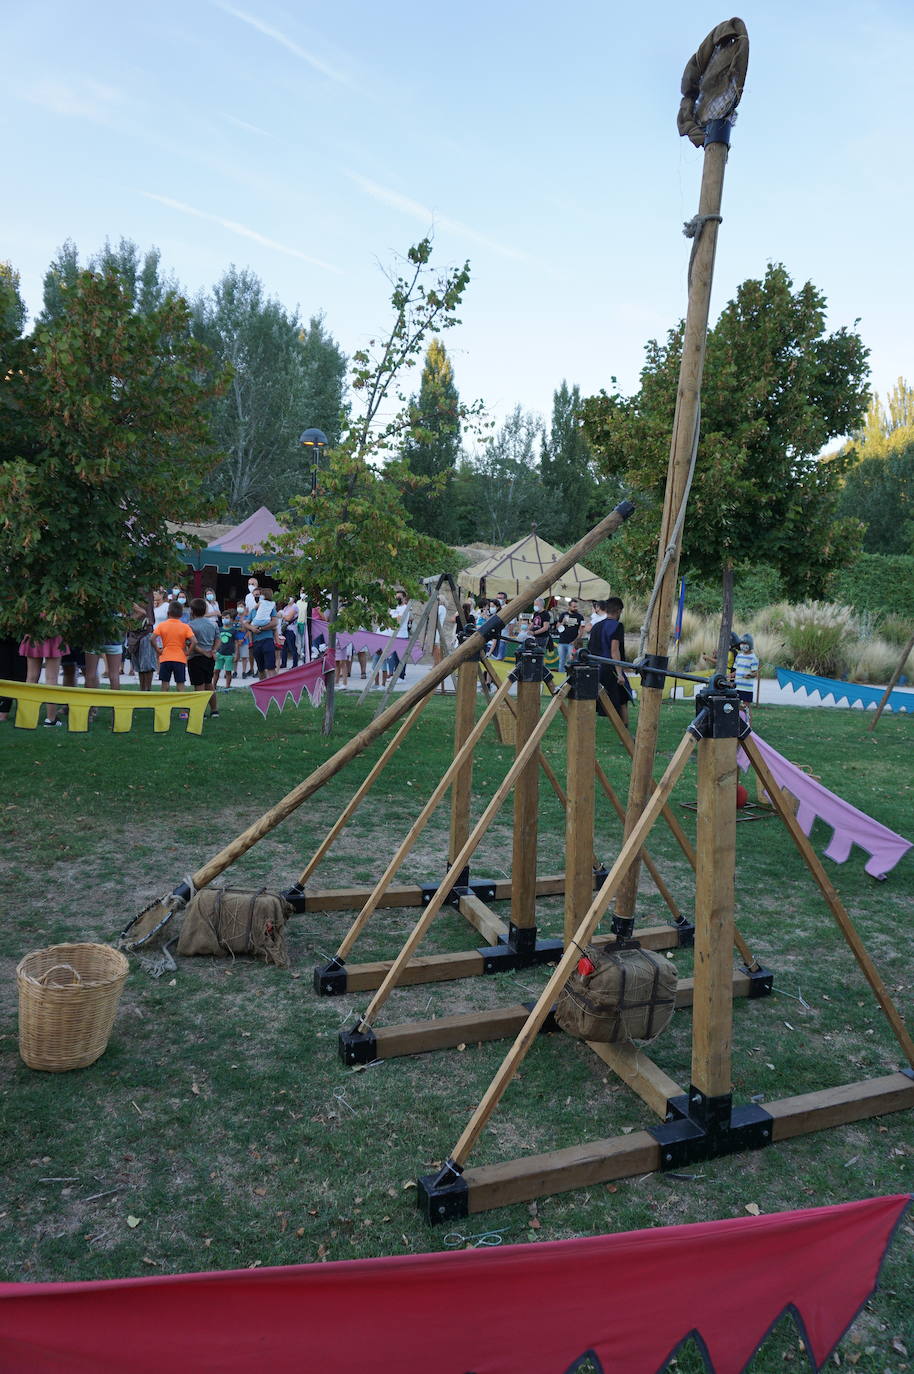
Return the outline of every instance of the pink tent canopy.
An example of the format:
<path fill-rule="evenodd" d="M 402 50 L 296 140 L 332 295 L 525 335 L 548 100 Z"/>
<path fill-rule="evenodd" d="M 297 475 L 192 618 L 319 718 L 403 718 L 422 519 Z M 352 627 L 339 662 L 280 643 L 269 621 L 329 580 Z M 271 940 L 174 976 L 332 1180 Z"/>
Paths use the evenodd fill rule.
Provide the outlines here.
<path fill-rule="evenodd" d="M 224 552 L 262 552 L 263 541 L 272 535 L 285 533 L 285 529 L 278 522 L 270 510 L 262 505 L 257 511 L 217 540 L 209 547 Z"/>

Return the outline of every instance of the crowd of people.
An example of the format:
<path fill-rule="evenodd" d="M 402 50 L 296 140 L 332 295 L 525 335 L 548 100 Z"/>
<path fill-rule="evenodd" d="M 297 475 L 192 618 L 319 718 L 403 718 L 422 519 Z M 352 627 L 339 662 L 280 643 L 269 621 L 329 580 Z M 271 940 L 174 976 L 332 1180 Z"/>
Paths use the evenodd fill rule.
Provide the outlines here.
<path fill-rule="evenodd" d="M 280 598 L 253 575 L 248 579 L 246 594 L 221 608 L 214 588 L 206 588 L 202 597 L 191 597 L 178 585 L 153 589 L 148 605 L 135 604 L 123 618 L 124 639 L 81 650 L 65 644 L 60 637 L 0 640 L 0 678 L 37 683 L 43 674 L 47 685 L 77 686 L 100 687 L 102 659 L 110 688 L 119 689 L 125 658 L 129 660 L 143 692 L 151 690 L 157 678 L 162 691 L 191 689 L 209 693 L 209 715 L 219 718 L 217 693 L 231 690 L 235 679 L 264 678 L 326 653 L 325 621 L 301 593 Z M 564 600 L 536 598 L 531 610 L 492 635 L 485 650 L 497 662 L 530 639 L 546 653 L 556 650 L 559 670 L 566 673 L 584 648 L 596 658 L 601 686 L 625 723 L 633 693 L 627 676 L 623 601 L 616 597 L 594 601 L 589 616 L 574 597 Z M 387 652 L 358 647 L 344 634 L 337 643 L 336 680 L 345 684 L 357 659 L 362 680 L 370 675 L 383 685 L 405 675 L 407 646 L 413 627 L 413 609 L 405 592 L 398 591 L 385 623 L 371 626 L 373 634 L 388 634 Z M 509 597 L 502 592 L 496 598 L 467 599 L 453 616 L 440 596 L 431 621 L 431 657 L 436 664 L 465 628 L 482 629 L 502 614 Z M 751 634 L 732 635 L 728 670 L 741 700 L 752 702 L 759 668 Z M 48 701 L 43 725 L 50 728 L 62 726 L 62 707 Z M 8 718 L 13 699 L 0 699 L 0 723 Z"/>

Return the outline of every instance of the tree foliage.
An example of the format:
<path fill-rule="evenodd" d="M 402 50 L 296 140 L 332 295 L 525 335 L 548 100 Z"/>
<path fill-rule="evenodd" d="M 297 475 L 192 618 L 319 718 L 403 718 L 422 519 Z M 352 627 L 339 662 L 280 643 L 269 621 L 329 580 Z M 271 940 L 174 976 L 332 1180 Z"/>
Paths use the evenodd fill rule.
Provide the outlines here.
<path fill-rule="evenodd" d="M 863 425 L 841 454 L 850 464 L 844 480 L 839 507 L 841 514 L 861 519 L 865 527 L 863 549 L 870 554 L 914 554 L 914 388 L 900 377 L 883 404 L 877 392 L 873 397 Z"/>
<path fill-rule="evenodd" d="M 430 267 L 431 243 L 427 238 L 408 250 L 405 270 L 392 278 L 393 321 L 385 337 L 372 340 L 353 357 L 352 386 L 357 401 L 338 446 L 329 453 L 313 494 L 295 497 L 281 517 L 287 532 L 270 540 L 265 552 L 278 560 L 273 567 L 290 591 L 304 588 L 309 598 L 327 611 L 330 645 L 335 645 L 336 629 L 365 627 L 376 621 L 385 624 L 399 586 L 412 596 L 421 592 L 420 575 L 442 571 L 451 562 L 451 551 L 439 542 L 417 532 L 410 523 L 400 492 L 413 481 L 401 460 L 393 459 L 381 470 L 377 464 L 409 428 L 409 411 L 403 389 L 403 377 L 419 360 L 427 337 L 457 324 L 456 312 L 469 279 L 469 264 L 457 270 L 439 272 Z M 332 732 L 335 701 L 333 676 L 328 676 L 323 731 Z M 394 414 L 387 409 L 393 398 L 401 403 Z"/>
<path fill-rule="evenodd" d="M 106 240 L 104 247 L 88 261 L 88 269 L 99 274 L 116 273 L 132 303 L 132 308 L 139 313 L 148 313 L 161 307 L 168 296 L 179 293 L 176 279 L 162 271 L 160 251 L 155 246 L 142 252 L 133 240 L 122 238 L 115 248 Z M 78 251 L 73 240 L 66 240 L 45 274 L 43 286 L 43 310 L 38 323 L 50 323 L 66 313 L 67 294 L 76 284 L 80 271 Z"/>
<path fill-rule="evenodd" d="M 756 562 L 775 567 L 788 594 L 798 598 L 822 596 L 830 573 L 850 561 L 860 541 L 860 522 L 837 516 L 837 502 L 845 460 L 819 461 L 817 456 L 830 439 L 853 430 L 867 404 L 867 351 L 857 333 L 844 328 L 825 334 L 825 298 L 810 282 L 795 290 L 783 265 L 769 265 L 764 278 L 744 281 L 708 336 L 703 385 L 700 444 L 684 532 L 682 563 L 707 581 Z M 616 543 L 628 587 L 644 592 L 652 583 L 684 331 L 682 324 L 663 343 L 649 342 L 639 390 L 632 397 L 603 393 L 584 402 L 585 429 L 602 472 L 624 484 L 638 502 L 638 514 Z"/>
<path fill-rule="evenodd" d="M 525 411 L 518 405 L 490 439 L 485 442 L 461 473 L 465 519 L 472 522 L 475 529 L 475 537 L 496 545 L 509 544 L 530 531 L 531 523 L 538 522 L 543 510 L 543 490 L 538 466 L 537 449 L 542 437 L 542 423 L 538 416 Z"/>
<path fill-rule="evenodd" d="M 137 314 L 134 285 L 115 268 L 80 272 L 66 283 L 60 307 L 27 338 L 4 337 L 2 412 L 10 421 L 0 463 L 0 554 L 7 569 L 8 586 L 0 607 L 0 633 L 63 636 L 69 642 L 88 647 L 111 637 L 117 614 L 175 566 L 175 537 L 165 522 L 202 519 L 210 512 L 201 492 L 202 478 L 217 457 L 205 415 L 209 391 L 199 380 L 206 364 L 205 350 L 190 337 L 190 310 L 181 298 L 168 294 L 159 306 Z"/>
<path fill-rule="evenodd" d="M 454 478 L 461 449 L 460 438 L 462 410 L 450 360 L 442 341 L 435 336 L 427 347 L 419 393 L 411 401 L 408 409 L 409 427 L 404 439 L 402 457 L 407 474 L 421 481 L 406 486 L 403 492 L 404 505 L 416 530 L 448 542 L 456 537 L 457 525 L 453 499 Z"/>
<path fill-rule="evenodd" d="M 226 507 L 233 519 L 242 519 L 263 503 L 275 508 L 307 489 L 311 477 L 297 439 L 304 428 L 319 427 L 335 443 L 340 434 L 345 358 L 318 316 L 303 326 L 297 315 L 267 296 L 257 275 L 232 265 L 209 294 L 197 297 L 193 310 L 193 334 L 210 349 L 213 376 L 229 365 L 232 376 L 229 388 L 212 403 L 212 428 L 225 457 L 208 481 L 208 491 Z"/>
<path fill-rule="evenodd" d="M 550 431 L 543 439 L 540 467 L 543 497 L 540 531 L 544 538 L 562 547 L 567 547 L 576 542 L 595 523 L 597 488 L 590 448 L 582 426 L 582 405 L 579 388 L 576 384 L 570 389 L 564 379 L 554 394 Z"/>

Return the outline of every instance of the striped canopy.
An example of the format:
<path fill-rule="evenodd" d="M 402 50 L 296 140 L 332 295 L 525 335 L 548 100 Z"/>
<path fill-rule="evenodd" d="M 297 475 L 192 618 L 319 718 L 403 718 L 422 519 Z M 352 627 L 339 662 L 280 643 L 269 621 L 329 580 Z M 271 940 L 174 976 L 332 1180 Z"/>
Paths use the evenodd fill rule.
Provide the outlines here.
<path fill-rule="evenodd" d="M 551 566 L 560 557 L 559 552 L 534 531 L 508 548 L 497 551 L 458 574 L 459 584 L 466 590 L 478 595 L 483 589 L 485 595 L 495 595 L 501 591 L 513 598 Z M 589 601 L 610 596 L 610 587 L 607 582 L 588 571 L 583 565 L 576 563 L 548 589 L 550 595 L 568 598 L 574 597 Z"/>

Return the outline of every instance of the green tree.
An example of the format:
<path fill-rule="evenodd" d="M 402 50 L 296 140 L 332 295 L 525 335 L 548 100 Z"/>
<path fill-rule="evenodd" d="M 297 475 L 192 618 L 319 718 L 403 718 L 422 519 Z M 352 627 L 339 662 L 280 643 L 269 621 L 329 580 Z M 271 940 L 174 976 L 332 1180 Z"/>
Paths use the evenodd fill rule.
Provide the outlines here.
<path fill-rule="evenodd" d="M 436 337 L 428 344 L 419 392 L 409 405 L 409 428 L 403 444 L 402 457 L 408 474 L 425 480 L 418 486 L 406 488 L 403 493 L 404 505 L 416 529 L 421 532 L 448 542 L 455 538 L 457 525 L 452 496 L 456 467 L 460 451 L 460 431 L 461 409 L 451 363 L 442 341 Z"/>
<path fill-rule="evenodd" d="M 682 564 L 704 580 L 722 579 L 724 611 L 721 642 L 731 628 L 728 611 L 734 569 L 762 562 L 777 569 L 788 595 L 801 598 L 822 596 L 831 572 L 849 562 L 860 543 L 860 522 L 838 516 L 837 507 L 846 460 L 819 461 L 817 455 L 832 438 L 852 431 L 868 404 L 866 347 L 853 329 L 825 333 L 825 298 L 810 282 L 795 290 L 783 265 L 769 265 L 764 278 L 744 281 L 708 335 L 703 386 L 700 443 L 684 529 Z M 638 391 L 632 397 L 603 393 L 584 402 L 585 429 L 601 469 L 609 477 L 622 481 L 638 502 L 639 512 L 616 543 L 628 587 L 643 594 L 652 583 L 684 329 L 681 324 L 661 343 L 650 341 Z"/>
<path fill-rule="evenodd" d="M 544 437 L 540 462 L 540 471 L 544 497 L 540 531 L 544 538 L 563 547 L 573 544 L 593 526 L 597 489 L 590 450 L 582 425 L 580 387 L 569 388 L 565 380 L 554 393 L 551 423 L 548 436 Z"/>
<path fill-rule="evenodd" d="M 202 478 L 216 458 L 205 411 L 209 392 L 199 381 L 206 362 L 204 350 L 189 337 L 190 312 L 184 300 L 169 294 L 158 308 L 137 315 L 131 285 L 114 269 L 98 273 L 82 270 L 67 288 L 64 308 L 26 339 L 6 339 L 2 372 L 3 413 L 16 417 L 13 441 L 4 444 L 0 474 L 0 556 L 7 571 L 7 589 L 0 607 L 0 633 L 41 635 L 60 634 L 73 644 L 92 645 L 121 632 L 115 617 L 175 567 L 175 536 L 166 523 L 204 518 L 209 508 L 201 493 Z"/>
<path fill-rule="evenodd" d="M 162 272 L 160 251 L 155 246 L 142 252 L 133 240 L 122 238 L 115 248 L 106 240 L 103 249 L 89 260 L 88 269 L 100 274 L 116 272 L 124 289 L 132 301 L 132 308 L 139 313 L 148 313 L 159 308 L 169 294 L 178 294 L 178 284 L 174 278 Z M 74 287 L 80 272 L 78 250 L 72 240 L 66 240 L 46 272 L 43 287 L 43 310 L 38 322 L 48 324 L 66 312 L 67 292 Z"/>
<path fill-rule="evenodd" d="M 542 436 L 542 421 L 518 405 L 491 438 L 485 442 L 472 460 L 479 524 L 475 536 L 495 545 L 509 544 L 530 531 L 531 522 L 539 522 L 544 512 L 544 495 L 537 459 L 537 448 Z"/>
<path fill-rule="evenodd" d="M 846 471 L 838 509 L 842 515 L 860 520 L 864 523 L 863 551 L 870 554 L 914 554 L 914 437 L 908 444 L 899 450 L 888 448 L 883 456 L 865 457 Z"/>
<path fill-rule="evenodd" d="M 263 565 L 276 572 L 290 589 L 304 588 L 309 599 L 326 609 L 330 646 L 335 647 L 337 628 L 352 629 L 387 620 L 398 586 L 414 597 L 421 591 L 420 573 L 440 572 L 452 562 L 451 549 L 412 528 L 400 492 L 417 480 L 394 458 L 380 471 L 377 460 L 399 446 L 409 425 L 409 410 L 403 390 L 404 375 L 416 365 L 429 334 L 436 334 L 459 323 L 456 313 L 469 280 L 469 265 L 442 273 L 430 267 L 431 242 L 427 237 L 407 251 L 405 269 L 392 278 L 393 323 L 385 337 L 373 339 L 353 356 L 352 385 L 356 400 L 338 447 L 329 453 L 314 494 L 295 497 L 282 517 L 287 533 L 271 540 L 266 552 L 277 560 Z M 334 678 L 328 675 L 323 733 L 332 732 L 335 710 Z M 401 404 L 393 412 L 388 408 L 393 397 Z"/>
<path fill-rule="evenodd" d="M 239 520 L 264 503 L 276 508 L 307 488 L 310 473 L 297 441 L 303 428 L 317 426 L 333 437 L 339 434 L 345 359 L 317 316 L 304 329 L 297 315 L 266 295 L 260 279 L 250 271 L 230 266 L 209 296 L 201 295 L 194 302 L 193 334 L 209 348 L 216 373 L 228 365 L 233 375 L 228 390 L 213 402 L 212 428 L 225 457 L 208 481 L 208 491 Z"/>

